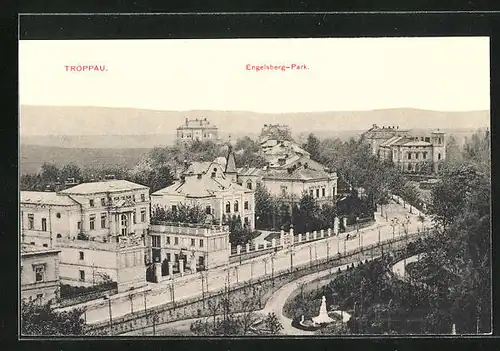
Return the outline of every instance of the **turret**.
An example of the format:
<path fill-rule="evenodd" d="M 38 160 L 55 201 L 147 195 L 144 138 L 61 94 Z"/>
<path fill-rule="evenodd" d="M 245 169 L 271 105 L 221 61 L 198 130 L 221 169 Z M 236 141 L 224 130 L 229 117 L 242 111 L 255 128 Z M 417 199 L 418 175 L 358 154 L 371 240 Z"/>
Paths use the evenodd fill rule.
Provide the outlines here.
<path fill-rule="evenodd" d="M 434 172 L 437 173 L 441 168 L 440 164 L 446 159 L 446 148 L 445 133 L 438 129 L 438 130 L 431 133 L 431 141 L 433 152 L 433 156 Z"/>
<path fill-rule="evenodd" d="M 224 172 L 226 177 L 232 182 L 237 182 L 237 171 L 234 152 L 231 144 L 229 144 L 228 147 L 228 155 L 226 161 L 226 167 Z"/>

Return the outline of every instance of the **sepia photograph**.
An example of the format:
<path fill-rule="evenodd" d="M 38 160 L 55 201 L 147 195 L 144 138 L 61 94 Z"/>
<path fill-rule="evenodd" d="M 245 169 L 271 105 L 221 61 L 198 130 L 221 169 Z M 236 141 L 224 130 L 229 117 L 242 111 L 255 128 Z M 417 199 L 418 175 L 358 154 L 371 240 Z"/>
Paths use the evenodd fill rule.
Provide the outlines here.
<path fill-rule="evenodd" d="M 377 37 L 369 38 L 194 39 L 130 40 L 19 40 L 19 271 L 20 337 L 264 337 L 440 336 L 485 335 L 492 334 L 490 68 L 490 42 L 488 37 Z"/>

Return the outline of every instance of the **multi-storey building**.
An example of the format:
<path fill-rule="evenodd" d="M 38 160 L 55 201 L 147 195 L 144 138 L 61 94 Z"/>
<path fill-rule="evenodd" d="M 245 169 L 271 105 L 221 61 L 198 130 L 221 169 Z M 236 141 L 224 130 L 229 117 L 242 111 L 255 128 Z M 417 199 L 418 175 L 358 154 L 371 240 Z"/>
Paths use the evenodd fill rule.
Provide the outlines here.
<path fill-rule="evenodd" d="M 51 249 L 35 245 L 21 244 L 21 263 L 20 267 L 21 271 L 21 299 L 33 300 L 37 303 L 42 304 L 56 300 L 59 296 L 59 290 L 60 280 L 59 271 L 60 249 Z"/>
<path fill-rule="evenodd" d="M 180 143 L 188 143 L 197 140 L 203 141 L 206 140 L 218 141 L 218 129 L 215 125 L 211 124 L 207 118 L 199 119 L 197 118 L 193 120 L 186 118 L 185 123 L 177 128 L 177 141 Z"/>
<path fill-rule="evenodd" d="M 23 243 L 32 243 L 61 250 L 60 272 L 62 282 L 74 285 L 91 285 L 108 278 L 117 282 L 119 290 L 142 284 L 145 280 L 144 263 L 145 248 L 144 244 L 150 218 L 150 203 L 148 187 L 123 180 L 112 180 L 103 182 L 84 183 L 59 192 L 21 192 L 21 234 Z"/>
<path fill-rule="evenodd" d="M 384 126 L 380 127 L 376 124 L 373 124 L 371 128 L 364 133 L 363 132 L 362 138 L 370 144 L 371 150 L 373 155 L 378 155 L 379 146 L 384 142 L 393 137 L 409 136 L 409 130 L 399 129 L 399 126 Z"/>
<path fill-rule="evenodd" d="M 392 161 L 400 170 L 409 173 L 435 173 L 441 169 L 442 163 L 446 158 L 446 151 L 445 133 L 438 131 L 431 132 L 431 136 L 395 136 L 390 138 L 379 144 L 379 148 L 377 152 L 378 159 Z"/>
<path fill-rule="evenodd" d="M 192 273 L 214 267 L 225 265 L 229 262 L 230 251 L 229 234 L 229 230 L 227 226 L 202 225 L 182 224 L 157 221 L 153 221 L 150 230 L 150 241 L 151 255 L 154 263 L 162 262 L 162 267 L 163 275 L 169 275 L 177 273 L 181 271 L 188 271 Z"/>
<path fill-rule="evenodd" d="M 225 220 L 233 216 L 239 216 L 246 227 L 253 229 L 255 224 L 254 213 L 255 208 L 254 199 L 254 190 L 237 185 L 237 171 L 234 158 L 234 152 L 230 148 L 225 164 L 216 160 L 212 162 L 196 162 L 188 165 L 181 175 L 180 180 L 171 185 L 152 194 L 151 199 L 153 212 L 159 208 L 175 211 L 182 205 L 193 206 L 198 206 L 204 209 L 208 217 L 213 219 L 212 223 L 224 224 Z"/>

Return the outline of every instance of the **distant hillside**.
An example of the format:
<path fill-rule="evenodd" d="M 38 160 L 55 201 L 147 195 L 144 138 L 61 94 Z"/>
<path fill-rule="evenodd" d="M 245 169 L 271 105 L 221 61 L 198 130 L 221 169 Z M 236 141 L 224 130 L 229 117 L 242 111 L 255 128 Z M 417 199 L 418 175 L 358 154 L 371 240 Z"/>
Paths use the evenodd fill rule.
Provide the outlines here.
<path fill-rule="evenodd" d="M 55 163 L 58 167 L 71 162 L 83 168 L 87 166 L 97 165 L 106 166 L 111 166 L 115 165 L 131 167 L 137 164 L 140 158 L 147 153 L 150 149 L 138 149 L 134 148 L 120 149 L 106 149 L 102 148 L 98 149 L 84 148 L 69 148 L 51 147 L 27 145 L 20 145 L 20 173 L 34 173 L 39 171 L 41 166 L 44 162 L 51 163 Z"/>
<path fill-rule="evenodd" d="M 264 124 L 277 123 L 285 123 L 290 126 L 294 135 L 311 132 L 324 135 L 330 133 L 334 135 L 347 131 L 364 131 L 374 124 L 383 125 L 397 125 L 405 129 L 446 129 L 452 128 L 456 129 L 488 127 L 490 123 L 490 111 L 450 112 L 432 111 L 404 108 L 364 111 L 346 111 L 269 114 L 239 111 L 158 111 L 127 108 L 34 106 L 21 106 L 20 115 L 20 132 L 23 144 L 39 144 L 49 146 L 82 147 L 105 147 L 109 148 L 130 147 L 150 147 L 171 144 L 175 137 L 176 128 L 182 124 L 186 118 L 209 118 L 212 123 L 218 126 L 222 137 L 230 136 L 235 138 L 244 135 L 258 135 Z M 54 136 L 50 144 L 46 136 Z M 37 135 L 46 137 L 37 140 Z"/>

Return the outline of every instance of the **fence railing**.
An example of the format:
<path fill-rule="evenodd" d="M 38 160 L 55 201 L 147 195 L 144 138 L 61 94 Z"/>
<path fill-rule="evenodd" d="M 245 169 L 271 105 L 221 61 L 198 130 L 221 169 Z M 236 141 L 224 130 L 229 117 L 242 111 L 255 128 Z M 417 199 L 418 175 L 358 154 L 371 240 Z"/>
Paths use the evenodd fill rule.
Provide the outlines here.
<path fill-rule="evenodd" d="M 379 249 L 383 250 L 387 247 L 391 247 L 391 251 L 396 250 L 415 240 L 428 236 L 430 232 L 427 231 L 408 234 L 392 239 L 387 240 L 351 250 L 344 253 L 333 254 L 329 257 L 315 260 L 313 265 L 307 262 L 285 269 L 277 270 L 247 281 L 233 283 L 228 287 L 229 291 L 235 291 L 249 286 L 258 285 L 271 281 L 283 279 L 287 277 L 286 281 L 293 281 L 310 273 L 318 271 L 320 266 L 327 265 L 332 265 L 332 268 L 356 261 L 360 255 L 366 255 L 367 252 Z M 225 287 L 216 291 L 209 292 L 205 292 L 203 296 L 199 296 L 179 301 L 171 301 L 165 304 L 148 308 L 147 309 L 113 319 L 113 331 L 119 328 L 121 333 L 143 328 L 143 326 L 134 329 L 132 321 L 139 319 L 144 319 L 148 320 L 149 316 L 156 314 L 163 314 L 174 309 L 180 309 L 190 305 L 204 300 L 216 298 L 228 292 Z M 109 329 L 110 325 L 109 321 L 103 321 L 87 326 L 87 330 L 90 331 L 102 329 Z M 163 323 L 190 318 L 183 315 L 183 318 L 173 319 L 167 321 L 163 321 Z M 130 322 L 130 328 L 126 330 L 119 326 Z"/>

